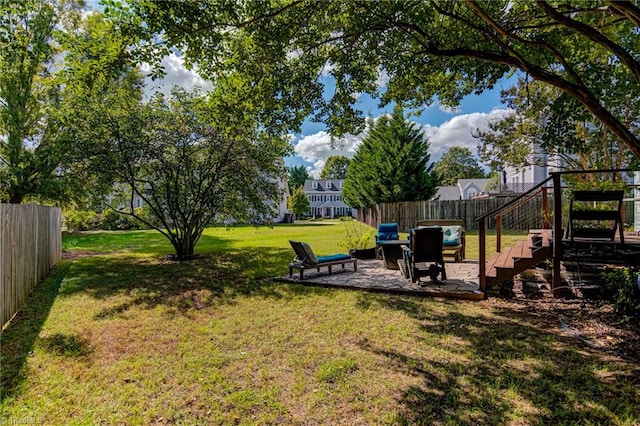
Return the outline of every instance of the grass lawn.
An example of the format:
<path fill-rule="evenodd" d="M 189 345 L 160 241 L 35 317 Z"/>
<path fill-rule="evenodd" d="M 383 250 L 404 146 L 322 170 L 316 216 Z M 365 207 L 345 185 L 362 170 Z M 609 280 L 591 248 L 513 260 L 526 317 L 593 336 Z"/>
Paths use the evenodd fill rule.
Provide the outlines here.
<path fill-rule="evenodd" d="M 604 424 L 637 425 L 640 420 L 640 386 L 638 362 L 563 333 L 558 323 L 558 311 L 540 312 L 534 306 L 496 299 L 478 302 L 421 298 L 319 288 L 273 282 L 269 278 L 286 273 L 293 254 L 287 239 L 307 240 L 319 255 L 337 252 L 345 227 L 339 223 L 315 225 L 302 223 L 267 227 L 207 228 L 196 250 L 205 256 L 187 263 L 174 263 L 163 259 L 172 249 L 160 234 L 150 231 L 90 233 L 64 236 L 65 259 L 35 291 L 25 307 L 2 333 L 2 422 L 31 422 L 45 424 L 268 424 Z M 467 257 L 477 257 L 477 233 L 469 235 Z"/>

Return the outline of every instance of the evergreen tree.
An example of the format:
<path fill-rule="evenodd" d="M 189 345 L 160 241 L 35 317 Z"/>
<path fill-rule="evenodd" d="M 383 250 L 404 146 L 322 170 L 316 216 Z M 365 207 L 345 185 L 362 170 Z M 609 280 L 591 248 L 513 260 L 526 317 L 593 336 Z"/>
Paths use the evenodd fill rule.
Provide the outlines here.
<path fill-rule="evenodd" d="M 287 169 L 289 190 L 292 194 L 300 187 L 304 186 L 305 181 L 311 178 L 308 173 L 304 165 L 300 165 L 298 166 L 288 167 Z"/>
<path fill-rule="evenodd" d="M 368 208 L 383 202 L 426 200 L 433 196 L 439 183 L 437 176 L 433 171 L 433 164 L 428 164 L 430 159 L 429 142 L 415 125 L 405 120 L 402 109 L 397 106 L 391 117 L 382 117 L 372 127 L 369 133 L 363 140 L 350 164 L 343 190 L 344 201 L 353 208 Z"/>

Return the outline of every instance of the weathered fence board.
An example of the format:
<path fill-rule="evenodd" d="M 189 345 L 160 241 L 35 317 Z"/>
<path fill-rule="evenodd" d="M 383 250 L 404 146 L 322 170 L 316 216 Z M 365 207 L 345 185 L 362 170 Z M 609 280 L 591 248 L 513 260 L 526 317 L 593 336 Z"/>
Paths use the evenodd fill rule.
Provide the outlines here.
<path fill-rule="evenodd" d="M 485 199 L 433 201 L 426 201 L 383 203 L 373 208 L 357 211 L 359 220 L 375 228 L 378 223 L 393 222 L 398 223 L 401 231 L 406 232 L 420 220 L 447 219 L 463 219 L 467 230 L 478 230 L 477 218 L 491 212 L 508 203 L 516 197 L 501 197 Z M 538 229 L 543 227 L 542 198 L 538 195 L 502 218 L 502 230 L 510 230 L 525 231 L 531 229 Z M 634 202 L 624 202 L 624 222 L 628 224 L 633 223 L 635 216 Z M 496 224 L 494 218 L 488 218 L 487 229 L 495 229 Z M 553 200 L 550 195 L 548 202 L 549 206 L 549 211 L 553 211 Z M 567 218 L 562 218 L 564 223 Z"/>
<path fill-rule="evenodd" d="M 43 279 L 61 258 L 61 213 L 59 208 L 41 206 L 33 204 L 0 204 L 0 317 L 3 326 L 7 323 L 23 304 L 37 283 Z"/>
<path fill-rule="evenodd" d="M 399 202 L 395 203 L 383 203 L 373 208 L 358 211 L 358 219 L 374 227 L 379 223 L 390 222 L 397 222 L 402 232 L 407 232 L 418 220 L 447 219 L 463 219 L 467 230 L 476 230 L 478 226 L 476 219 L 500 207 L 514 199 L 516 197 L 502 197 L 497 198 L 462 200 Z M 508 219 L 506 229 L 521 230 L 542 228 L 542 201 L 539 196 L 527 202 L 526 207 L 520 208 L 511 213 L 513 219 Z M 495 222 L 492 217 L 488 222 L 489 229 L 495 228 Z"/>

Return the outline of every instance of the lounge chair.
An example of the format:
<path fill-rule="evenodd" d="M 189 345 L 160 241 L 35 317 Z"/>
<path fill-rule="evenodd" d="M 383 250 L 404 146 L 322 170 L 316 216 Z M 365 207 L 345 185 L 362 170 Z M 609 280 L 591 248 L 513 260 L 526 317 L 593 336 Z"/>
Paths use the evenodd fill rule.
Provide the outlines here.
<path fill-rule="evenodd" d="M 336 254 L 328 256 L 316 256 L 310 246 L 304 242 L 293 241 L 289 240 L 290 244 L 296 255 L 292 262 L 289 265 L 289 276 L 292 277 L 294 269 L 299 269 L 300 279 L 301 281 L 303 278 L 304 269 L 315 269 L 319 272 L 321 267 L 327 267 L 330 275 L 332 272 L 332 266 L 337 265 L 341 265 L 343 270 L 345 269 L 345 265 L 350 263 L 353 264 L 354 271 L 357 271 L 357 260 L 346 254 Z"/>
<path fill-rule="evenodd" d="M 433 219 L 431 220 L 424 220 L 416 222 L 415 227 L 417 228 L 423 226 L 441 226 L 443 229 L 443 254 L 446 256 L 453 256 L 455 262 L 460 262 L 465 259 L 465 224 L 464 220 L 456 219 Z"/>
<path fill-rule="evenodd" d="M 403 246 L 403 259 L 399 261 L 401 269 L 405 278 L 409 278 L 414 283 L 420 281 L 420 277 L 429 276 L 433 282 L 437 282 L 438 275 L 441 275 L 442 282 L 446 280 L 446 273 L 443 252 L 443 231 L 441 227 L 425 227 L 411 230 L 409 246 Z"/>

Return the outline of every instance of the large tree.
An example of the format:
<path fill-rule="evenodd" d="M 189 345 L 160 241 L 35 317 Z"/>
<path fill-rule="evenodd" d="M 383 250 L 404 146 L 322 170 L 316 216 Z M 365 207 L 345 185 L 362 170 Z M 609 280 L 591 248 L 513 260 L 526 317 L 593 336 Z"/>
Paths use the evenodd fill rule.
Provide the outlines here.
<path fill-rule="evenodd" d="M 372 126 L 367 135 L 357 149 L 355 156 L 351 161 L 342 192 L 346 203 L 355 209 L 369 208 L 379 203 L 388 202 L 427 200 L 434 195 L 439 182 L 433 170 L 433 164 L 429 164 L 430 157 L 428 141 L 416 125 L 405 120 L 402 109 L 397 106 L 391 117 L 385 116 L 381 117 Z"/>
<path fill-rule="evenodd" d="M 184 49 L 187 61 L 200 66 L 200 71 L 209 76 L 238 72 L 261 100 L 263 109 L 278 112 L 272 119 L 276 124 L 286 120 L 296 125 L 311 111 L 317 111 L 316 118 L 326 121 L 333 134 L 341 134 L 362 125 L 362 113 L 353 107 L 361 92 L 379 96 L 384 104 L 394 100 L 415 108 L 429 105 L 437 97 L 441 105 L 456 106 L 464 95 L 492 88 L 505 75 L 516 70 L 558 89 L 580 104 L 636 155 L 640 157 L 640 140 L 637 131 L 624 124 L 624 120 L 603 94 L 622 91 L 640 98 L 640 36 L 640 10 L 635 2 L 602 0 L 550 2 L 525 0 L 479 1 L 322 1 L 300 0 L 280 2 L 247 1 L 239 8 L 227 2 L 153 2 L 133 0 L 129 28 L 146 31 L 145 37 L 158 41 L 157 34 L 162 33 L 165 48 L 176 46 Z M 325 101 L 322 76 L 333 76 L 335 88 L 330 99 Z M 616 73 L 606 72 L 611 63 L 616 65 Z M 593 77 L 598 73 L 605 78 L 595 84 Z M 388 80 L 382 94 L 378 82 Z M 157 43 L 144 45 L 148 53 Z"/>
<path fill-rule="evenodd" d="M 434 170 L 440 178 L 443 185 L 456 185 L 459 179 L 485 178 L 485 172 L 478 162 L 477 158 L 473 155 L 470 149 L 465 147 L 454 146 L 449 148 L 435 165 Z"/>
<path fill-rule="evenodd" d="M 345 179 L 347 174 L 350 161 L 350 159 L 344 156 L 338 156 L 332 156 L 328 157 L 325 163 L 320 176 L 321 179 Z"/>
<path fill-rule="evenodd" d="M 615 169 L 633 167 L 637 161 L 629 149 L 625 146 L 600 122 L 596 121 L 588 111 L 573 99 L 555 88 L 543 85 L 538 82 L 519 79 L 517 84 L 507 90 L 502 91 L 502 101 L 506 103 L 512 114 L 490 122 L 488 130 L 476 132 L 479 139 L 479 151 L 482 159 L 496 169 L 506 165 L 517 167 L 532 165 L 559 167 L 574 170 L 605 169 Z M 636 131 L 640 128 L 640 103 L 632 94 L 623 91 L 603 94 L 623 119 L 625 124 Z M 595 175 L 587 175 L 593 178 L 600 178 Z M 615 72 L 614 66 L 608 72 Z"/>
<path fill-rule="evenodd" d="M 0 167 L 0 201 L 19 203 L 32 199 L 54 202 L 64 202 L 85 192 L 87 188 L 96 186 L 87 184 L 90 152 L 89 146 L 95 138 L 83 130 L 95 131 L 95 127 L 86 125 L 94 119 L 87 114 L 101 103 L 108 92 L 123 84 L 135 84 L 125 77 L 130 70 L 126 62 L 127 44 L 99 14 L 82 15 L 81 2 L 72 0 L 42 1 L 0 1 Z"/>
<path fill-rule="evenodd" d="M 225 117 L 213 115 L 210 99 L 176 89 L 170 99 L 158 94 L 147 104 L 140 104 L 138 109 L 130 109 L 127 117 L 115 117 L 111 120 L 110 137 L 103 154 L 111 166 L 112 172 L 122 194 L 129 201 L 121 212 L 135 217 L 168 238 L 173 246 L 178 259 L 188 259 L 194 255 L 194 249 L 205 227 L 214 221 L 234 220 L 244 222 L 269 219 L 275 215 L 274 208 L 282 195 L 277 183 L 284 175 L 281 158 L 288 153 L 289 143 L 285 138 L 275 139 L 256 126 L 231 130 L 225 127 Z M 141 198 L 154 217 L 154 222 L 140 215 L 134 208 L 134 196 Z M 240 113 L 228 111 L 232 115 Z"/>

